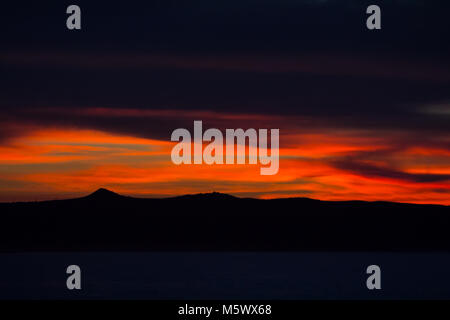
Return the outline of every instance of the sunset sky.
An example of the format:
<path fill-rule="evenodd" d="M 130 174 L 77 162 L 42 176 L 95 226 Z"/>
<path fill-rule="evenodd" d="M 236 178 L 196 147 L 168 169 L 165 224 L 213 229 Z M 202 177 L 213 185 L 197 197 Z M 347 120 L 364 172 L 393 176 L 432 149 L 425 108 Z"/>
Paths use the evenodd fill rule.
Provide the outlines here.
<path fill-rule="evenodd" d="M 5 7 L 10 14 L 2 29 L 6 32 L 0 52 L 0 201 L 28 201 L 83 196 L 102 186 L 122 194 L 144 197 L 163 197 L 182 194 L 217 191 L 244 197 L 272 198 L 296 196 L 327 200 L 377 200 L 450 205 L 450 43 L 450 34 L 445 10 L 438 12 L 424 1 L 397 2 L 383 7 L 383 29 L 374 33 L 365 28 L 367 1 L 348 1 L 345 5 L 337 1 L 245 1 L 239 3 L 198 1 L 182 5 L 167 1 L 107 8 L 81 1 L 82 31 L 69 31 L 65 27 L 65 3 L 56 6 L 34 4 L 32 8 Z M 193 120 L 203 120 L 203 128 L 256 128 L 280 128 L 280 170 L 275 176 L 260 176 L 260 165 L 174 165 L 169 155 L 174 144 L 170 139 L 173 130 L 184 127 L 193 133 Z"/>

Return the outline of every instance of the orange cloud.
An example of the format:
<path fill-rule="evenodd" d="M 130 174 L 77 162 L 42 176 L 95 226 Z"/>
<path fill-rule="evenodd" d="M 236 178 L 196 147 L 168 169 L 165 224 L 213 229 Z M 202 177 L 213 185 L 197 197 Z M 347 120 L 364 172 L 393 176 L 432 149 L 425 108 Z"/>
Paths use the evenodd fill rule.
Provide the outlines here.
<path fill-rule="evenodd" d="M 13 194 L 20 194 L 22 199 L 40 199 L 76 196 L 87 193 L 101 186 L 110 188 L 120 193 L 137 196 L 172 195 L 200 192 L 219 191 L 238 195 L 265 198 L 297 196 L 305 196 L 326 200 L 376 200 L 449 204 L 450 182 L 444 178 L 450 173 L 450 155 L 443 150 L 421 146 L 388 153 L 383 152 L 389 148 L 389 140 L 350 131 L 345 132 L 325 131 L 321 133 L 311 132 L 282 134 L 281 139 L 287 147 L 280 148 L 280 169 L 278 174 L 273 176 L 260 176 L 259 165 L 174 165 L 169 156 L 174 142 L 135 137 L 92 130 L 84 130 L 73 128 L 39 129 L 15 138 L 0 146 L 0 190 L 3 194 L 0 200 L 7 201 L 14 198 Z M 360 155 L 358 160 L 373 166 L 389 166 L 396 175 L 371 174 L 333 165 L 334 159 L 345 159 Z M 419 182 L 402 177 L 414 177 L 428 174 L 439 175 L 439 179 L 425 179 Z M 37 187 L 40 191 L 38 196 L 35 192 Z M 423 161 L 432 165 L 426 167 Z"/>

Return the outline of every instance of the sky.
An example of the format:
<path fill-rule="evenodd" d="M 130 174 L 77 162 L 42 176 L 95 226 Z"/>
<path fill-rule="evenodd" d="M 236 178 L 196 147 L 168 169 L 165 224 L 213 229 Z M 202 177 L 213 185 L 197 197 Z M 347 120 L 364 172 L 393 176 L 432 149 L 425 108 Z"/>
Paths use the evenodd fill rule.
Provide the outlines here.
<path fill-rule="evenodd" d="M 82 14 L 82 30 L 67 31 L 65 10 L 72 2 L 61 1 L 56 4 L 6 4 L 2 7 L 0 61 L 0 201 L 29 201 L 82 196 L 102 187 L 127 195 L 143 197 L 164 197 L 181 194 L 218 191 L 244 197 L 270 198 L 299 196 L 325 200 L 377 200 L 450 205 L 450 45 L 449 4 L 444 1 L 336 1 L 289 0 L 195 1 L 183 2 L 166 0 L 118 4 L 78 1 Z M 171 132 L 180 127 L 193 132 L 193 120 L 202 120 L 204 128 L 280 128 L 280 170 L 275 176 L 260 176 L 260 165 L 174 165 L 171 160 Z M 365 26 L 367 6 L 376 2 L 382 9 L 382 30 L 370 31 Z"/>

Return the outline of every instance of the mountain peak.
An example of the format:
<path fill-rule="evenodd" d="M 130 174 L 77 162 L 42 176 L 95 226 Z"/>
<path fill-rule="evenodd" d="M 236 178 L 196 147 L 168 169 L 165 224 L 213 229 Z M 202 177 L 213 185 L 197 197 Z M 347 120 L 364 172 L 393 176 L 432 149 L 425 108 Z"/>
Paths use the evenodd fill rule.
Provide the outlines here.
<path fill-rule="evenodd" d="M 91 198 L 100 198 L 104 199 L 105 198 L 120 197 L 120 195 L 116 193 L 105 188 L 100 188 L 86 197 Z"/>

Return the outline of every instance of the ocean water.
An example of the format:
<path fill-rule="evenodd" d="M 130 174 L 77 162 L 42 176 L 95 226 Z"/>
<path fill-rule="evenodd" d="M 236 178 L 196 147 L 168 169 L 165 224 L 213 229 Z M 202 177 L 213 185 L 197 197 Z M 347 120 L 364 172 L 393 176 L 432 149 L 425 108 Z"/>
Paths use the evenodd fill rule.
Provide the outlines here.
<path fill-rule="evenodd" d="M 304 299 L 450 299 L 450 253 L 415 253 L 283 252 L 98 252 L 80 253 L 0 253 L 0 299 L 190 299 L 285 299 L 289 300 Z M 81 290 L 68 290 L 66 286 L 66 268 L 70 265 L 78 265 L 81 269 Z M 366 267 L 374 264 L 381 267 L 381 290 L 368 290 L 366 286 L 367 276 Z"/>

